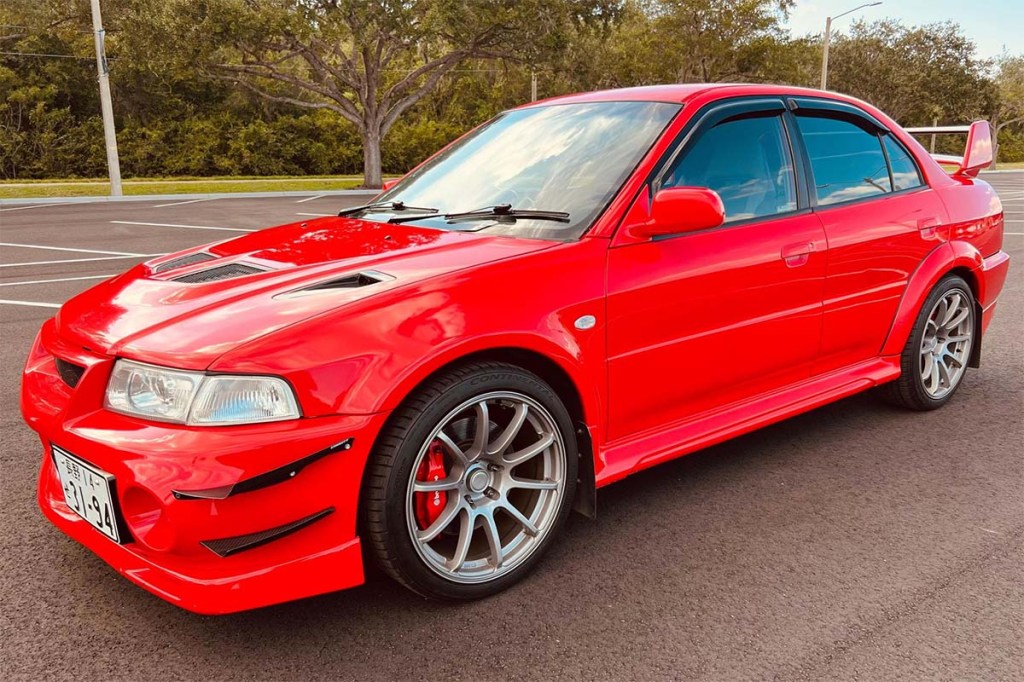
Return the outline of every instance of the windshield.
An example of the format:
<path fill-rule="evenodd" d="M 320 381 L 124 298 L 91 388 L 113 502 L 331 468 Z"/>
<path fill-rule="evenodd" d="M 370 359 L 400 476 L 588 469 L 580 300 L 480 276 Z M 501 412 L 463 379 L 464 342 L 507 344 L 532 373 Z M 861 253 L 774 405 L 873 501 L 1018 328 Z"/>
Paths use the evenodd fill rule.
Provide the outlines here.
<path fill-rule="evenodd" d="M 521 217 L 462 222 L 438 216 L 416 222 L 414 210 L 375 209 L 361 213 L 361 219 L 383 222 L 393 219 L 441 229 L 478 231 L 521 237 L 561 240 L 576 240 L 592 225 L 681 106 L 673 103 L 629 101 L 552 105 L 505 112 L 466 136 L 379 197 L 380 203 L 397 202 L 408 207 L 436 207 L 437 213 L 450 214 L 509 204 L 512 209 L 568 212 L 568 222 Z"/>

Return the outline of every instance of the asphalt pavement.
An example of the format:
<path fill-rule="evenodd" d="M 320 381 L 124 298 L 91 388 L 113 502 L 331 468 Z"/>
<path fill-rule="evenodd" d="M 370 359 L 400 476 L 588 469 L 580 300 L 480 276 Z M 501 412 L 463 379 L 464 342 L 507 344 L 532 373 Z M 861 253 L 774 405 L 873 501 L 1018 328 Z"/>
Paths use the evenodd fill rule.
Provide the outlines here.
<path fill-rule="evenodd" d="M 482 602 L 454 606 L 423 601 L 375 572 L 361 588 L 226 617 L 202 617 L 180 610 L 136 587 L 42 519 L 33 498 L 41 451 L 38 439 L 22 422 L 18 409 L 19 371 L 36 330 L 66 298 L 151 256 L 273 225 L 335 212 L 366 197 L 278 197 L 0 207 L 0 619 L 0 675 L 5 679 L 143 680 L 250 679 L 436 680 L 440 679 L 763 680 L 1024 679 L 1024 229 L 1024 171 L 985 175 L 1001 192 L 1007 216 L 1005 247 L 1014 262 L 985 344 L 982 369 L 970 371 L 956 398 L 942 410 L 923 414 L 897 410 L 862 394 L 642 473 L 599 492 L 597 521 L 575 517 L 537 572 L 512 590 Z"/>

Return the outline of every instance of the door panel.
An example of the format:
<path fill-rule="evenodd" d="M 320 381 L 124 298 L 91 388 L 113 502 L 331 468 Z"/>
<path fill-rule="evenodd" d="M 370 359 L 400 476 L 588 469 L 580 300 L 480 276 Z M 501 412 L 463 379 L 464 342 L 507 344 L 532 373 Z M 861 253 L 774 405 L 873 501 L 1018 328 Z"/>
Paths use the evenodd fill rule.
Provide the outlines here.
<path fill-rule="evenodd" d="M 908 152 L 878 122 L 847 104 L 835 111 L 832 102 L 822 109 L 804 100 L 794 116 L 808 161 L 816 210 L 828 240 L 828 260 L 823 309 L 822 346 L 814 373 L 823 373 L 876 357 L 880 353 L 912 271 L 939 242 L 934 228 L 946 221 L 945 208 L 932 190 L 923 185 L 920 174 Z"/>
<path fill-rule="evenodd" d="M 814 372 L 825 372 L 876 357 L 882 348 L 911 275 L 926 255 L 939 244 L 935 227 L 945 222 L 945 208 L 932 190 L 926 188 L 916 191 L 892 194 L 884 198 L 825 209 L 818 212 L 828 240 L 828 272 L 825 287 L 821 353 Z"/>
<path fill-rule="evenodd" d="M 610 249 L 608 262 L 609 438 L 614 440 L 681 420 L 735 401 L 797 382 L 808 377 L 815 359 L 821 335 L 821 306 L 826 264 L 824 231 L 818 218 L 809 212 L 695 233 L 671 239 L 627 245 Z"/>

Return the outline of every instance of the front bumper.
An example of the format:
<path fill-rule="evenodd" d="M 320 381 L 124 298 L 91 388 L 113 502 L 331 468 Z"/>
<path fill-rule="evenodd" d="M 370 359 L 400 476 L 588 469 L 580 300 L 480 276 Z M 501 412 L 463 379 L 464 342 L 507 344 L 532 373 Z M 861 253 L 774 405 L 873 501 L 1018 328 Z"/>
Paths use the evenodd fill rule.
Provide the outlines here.
<path fill-rule="evenodd" d="M 44 454 L 38 484 L 38 502 L 44 514 L 61 530 L 93 551 L 128 579 L 178 606 L 204 614 L 224 614 L 342 589 L 363 583 L 362 555 L 356 529 L 358 492 L 369 449 L 386 415 L 338 416 L 231 427 L 191 427 L 147 422 L 101 409 L 102 395 L 114 359 L 63 345 L 53 336 L 52 321 L 45 326 L 28 359 L 22 383 L 22 411 L 27 423 L 41 436 Z M 115 544 L 68 508 L 52 459 L 51 443 L 114 476 L 117 503 L 129 534 L 124 544 Z M 55 356 L 85 368 L 74 389 L 62 378 L 55 364 Z M 307 522 L 293 530 L 250 544 L 230 540 L 292 526 L 303 519 Z M 181 496 L 190 491 L 224 491 L 214 498 Z M 290 465 L 320 453 L 290 475 Z M 239 484 L 255 480 L 262 483 L 256 487 Z M 226 554 L 215 550 L 226 546 L 235 548 Z M 331 447 L 345 441 L 349 448 Z M 286 476 L 265 476 L 276 471 Z"/>

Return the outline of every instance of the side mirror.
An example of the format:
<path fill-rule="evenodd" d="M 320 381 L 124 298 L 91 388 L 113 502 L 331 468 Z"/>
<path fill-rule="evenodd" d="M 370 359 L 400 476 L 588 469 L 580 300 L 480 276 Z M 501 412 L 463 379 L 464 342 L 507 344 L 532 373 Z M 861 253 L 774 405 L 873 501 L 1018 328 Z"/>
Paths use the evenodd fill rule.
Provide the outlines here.
<path fill-rule="evenodd" d="M 993 149 L 990 125 L 987 121 L 979 120 L 971 124 L 967 138 L 967 143 L 963 159 L 954 175 L 962 175 L 975 178 L 981 170 L 991 165 L 993 161 Z"/>
<path fill-rule="evenodd" d="M 634 237 L 649 239 L 655 237 L 672 235 L 713 228 L 722 224 L 725 219 L 725 210 L 721 198 L 712 189 L 697 187 L 673 187 L 658 191 L 650 205 L 648 221 L 636 223 L 628 229 Z"/>
<path fill-rule="evenodd" d="M 392 179 L 386 180 L 382 182 L 381 192 L 385 192 L 393 187 L 399 182 L 400 178 L 396 178 Z"/>

